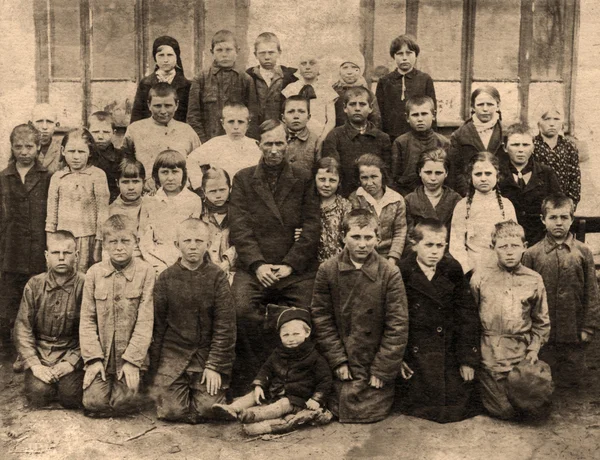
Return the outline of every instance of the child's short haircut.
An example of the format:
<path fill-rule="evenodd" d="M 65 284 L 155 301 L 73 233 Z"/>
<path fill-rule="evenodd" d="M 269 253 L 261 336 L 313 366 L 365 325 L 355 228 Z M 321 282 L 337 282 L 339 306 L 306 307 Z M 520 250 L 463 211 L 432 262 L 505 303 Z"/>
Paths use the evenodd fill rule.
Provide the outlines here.
<path fill-rule="evenodd" d="M 95 119 L 101 122 L 105 122 L 106 121 L 110 122 L 112 128 L 115 129 L 114 119 L 110 113 L 105 111 L 97 111 L 93 113 L 89 116 L 88 123 L 88 127 L 89 129 L 91 118 Z"/>
<path fill-rule="evenodd" d="M 66 146 L 71 138 L 75 138 L 82 139 L 86 144 L 89 150 L 89 154 L 87 164 L 89 165 L 96 156 L 96 151 L 95 142 L 92 135 L 87 128 L 77 128 L 67 133 L 63 138 L 61 142 L 61 147 L 62 147 L 59 160 L 60 169 L 67 165 L 66 160 L 64 156 L 63 150 Z"/>
<path fill-rule="evenodd" d="M 102 239 L 104 240 L 111 234 L 115 232 L 128 231 L 137 239 L 137 226 L 131 218 L 125 215 L 121 214 L 115 214 L 111 216 L 103 223 L 101 231 L 102 231 Z"/>
<path fill-rule="evenodd" d="M 307 108 L 307 112 L 310 116 L 310 99 L 303 97 L 305 96 L 299 95 L 292 95 L 284 100 L 282 104 L 282 113 L 284 113 L 286 109 L 288 103 L 293 102 L 304 102 Z"/>
<path fill-rule="evenodd" d="M 378 219 L 374 214 L 367 209 L 361 208 L 356 208 L 345 215 L 342 224 L 342 228 L 344 237 L 352 227 L 357 226 L 360 228 L 370 227 L 374 230 L 376 235 L 379 236 L 380 232 Z"/>
<path fill-rule="evenodd" d="M 125 157 L 121 162 L 119 166 L 119 179 L 125 178 L 132 179 L 139 178 L 145 181 L 146 173 L 144 165 L 139 161 L 133 158 Z"/>
<path fill-rule="evenodd" d="M 167 97 L 173 95 L 176 103 L 179 102 L 179 97 L 178 97 L 176 89 L 167 82 L 160 82 L 152 86 L 152 87 L 148 93 L 147 102 L 151 104 L 153 96 L 160 97 Z"/>
<path fill-rule="evenodd" d="M 47 245 L 46 243 L 47 248 L 50 247 L 51 242 L 58 241 L 72 241 L 76 247 L 77 242 L 76 237 L 70 231 L 64 230 L 57 230 L 56 232 L 48 233 L 47 236 Z"/>
<path fill-rule="evenodd" d="M 512 135 L 525 135 L 529 136 L 533 139 L 534 135 L 531 130 L 529 126 L 525 123 L 515 123 L 508 126 L 504 131 L 504 135 L 507 142 Z"/>
<path fill-rule="evenodd" d="M 274 43 L 277 45 L 277 49 L 280 53 L 281 51 L 281 47 L 280 42 L 278 38 L 274 33 L 270 32 L 264 32 L 257 36 L 254 44 L 254 48 L 255 52 L 256 52 L 258 45 L 262 43 Z"/>
<path fill-rule="evenodd" d="M 277 120 L 269 119 L 270 120 L 266 120 L 260 125 L 259 130 L 260 136 L 261 136 L 266 133 L 276 129 L 280 127 L 284 127 L 284 126 L 282 122 Z"/>
<path fill-rule="evenodd" d="M 541 209 L 541 213 L 542 217 L 546 217 L 547 213 L 550 208 L 555 209 L 564 207 L 569 205 L 570 211 L 570 216 L 573 217 L 575 210 L 575 204 L 571 198 L 561 193 L 558 193 L 547 196 L 542 202 Z"/>
<path fill-rule="evenodd" d="M 346 90 L 344 94 L 344 108 L 348 104 L 351 98 L 358 97 L 366 95 L 368 100 L 369 105 L 372 106 L 374 100 L 374 96 L 372 92 L 368 89 L 362 86 L 354 86 Z"/>
<path fill-rule="evenodd" d="M 14 127 L 10 135 L 10 140 L 11 146 L 16 138 L 22 136 L 31 136 L 35 144 L 39 146 L 41 142 L 41 136 L 40 132 L 36 129 L 34 125 L 30 123 L 25 124 L 21 124 Z"/>
<path fill-rule="evenodd" d="M 209 224 L 200 219 L 192 217 L 190 217 L 180 222 L 177 226 L 177 240 L 179 239 L 180 231 L 184 229 L 189 229 L 194 230 L 201 229 L 205 231 L 209 236 L 211 233 L 211 229 Z"/>
<path fill-rule="evenodd" d="M 213 52 L 214 48 L 217 44 L 229 41 L 233 42 L 236 49 L 238 48 L 236 36 L 230 31 L 225 29 L 223 29 L 216 32 L 211 41 L 211 52 Z"/>
<path fill-rule="evenodd" d="M 336 158 L 332 157 L 321 157 L 315 164 L 313 172 L 313 176 L 315 176 L 319 169 L 325 169 L 326 172 L 333 174 L 337 174 L 340 178 L 341 183 L 341 167 L 339 162 Z"/>
<path fill-rule="evenodd" d="M 492 246 L 495 247 L 497 240 L 501 238 L 512 237 L 517 237 L 521 238 L 522 242 L 525 243 L 525 233 L 523 227 L 513 220 L 505 221 L 495 224 L 495 228 L 492 234 Z"/>
<path fill-rule="evenodd" d="M 176 169 L 179 168 L 183 170 L 183 177 L 181 186 L 184 187 L 188 180 L 186 164 L 186 159 L 181 153 L 175 150 L 163 150 L 157 157 L 154 163 L 152 173 L 152 177 L 156 185 L 160 187 L 160 181 L 158 172 L 160 168 Z"/>
<path fill-rule="evenodd" d="M 224 178 L 226 181 L 228 187 L 231 188 L 231 180 L 229 174 L 225 170 L 221 168 L 210 167 L 204 171 L 203 169 L 203 174 L 201 184 L 202 191 L 206 189 L 206 184 L 208 180 Z"/>
<path fill-rule="evenodd" d="M 370 166 L 377 167 L 381 171 L 382 177 L 382 182 L 384 186 L 388 185 L 390 181 L 389 180 L 390 178 L 388 169 L 382 158 L 375 154 L 369 154 L 371 153 L 361 155 L 356 162 L 356 172 L 358 179 L 360 176 L 360 166 Z"/>
<path fill-rule="evenodd" d="M 411 230 L 409 239 L 415 243 L 417 243 L 423 239 L 425 231 L 429 231 L 438 233 L 442 233 L 446 235 L 448 231 L 446 227 L 442 222 L 437 219 L 433 218 L 423 218 L 418 220 L 414 226 Z"/>
<path fill-rule="evenodd" d="M 223 107 L 222 111 L 221 112 L 221 120 L 225 119 L 224 118 L 224 113 L 226 109 L 237 110 L 242 110 L 246 111 L 248 120 L 250 120 L 250 114 L 248 109 L 243 103 L 237 102 L 226 102 Z"/>
<path fill-rule="evenodd" d="M 391 42 L 390 47 L 390 55 L 393 59 L 395 55 L 404 45 L 410 50 L 414 52 L 417 58 L 420 52 L 420 48 L 415 39 L 412 36 L 404 34 L 406 35 L 401 35 L 397 37 Z"/>
<path fill-rule="evenodd" d="M 494 87 L 490 85 L 485 85 L 480 87 L 479 87 L 474 90 L 471 95 L 470 101 L 471 103 L 471 107 L 474 107 L 476 98 L 482 93 L 485 93 L 492 97 L 499 105 L 501 101 L 499 91 Z"/>
<path fill-rule="evenodd" d="M 416 165 L 416 171 L 418 175 L 423 167 L 427 161 L 442 162 L 446 172 L 449 172 L 450 163 L 448 157 L 447 153 L 444 149 L 440 148 L 433 148 L 425 151 L 421 153 L 418 161 Z"/>
<path fill-rule="evenodd" d="M 408 117 L 413 107 L 428 104 L 430 105 L 431 112 L 435 115 L 435 104 L 432 98 L 428 96 L 412 96 L 407 100 L 405 108 L 405 112 Z"/>

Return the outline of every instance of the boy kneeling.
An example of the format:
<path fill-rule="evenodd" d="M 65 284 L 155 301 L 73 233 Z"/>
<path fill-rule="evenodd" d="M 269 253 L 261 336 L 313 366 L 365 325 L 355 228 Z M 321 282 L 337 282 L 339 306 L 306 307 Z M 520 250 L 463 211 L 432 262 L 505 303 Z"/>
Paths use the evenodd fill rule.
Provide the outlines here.
<path fill-rule="evenodd" d="M 150 351 L 151 369 L 157 393 L 157 416 L 161 419 L 191 423 L 202 422 L 212 417 L 212 405 L 225 401 L 225 391 L 228 387 L 233 363 L 236 334 L 235 310 L 227 275 L 216 265 L 211 262 L 207 252 L 210 241 L 210 228 L 205 222 L 194 218 L 190 218 L 179 224 L 175 244 L 181 254 L 181 258 L 159 276 L 154 291 L 155 320 L 153 341 Z"/>
<path fill-rule="evenodd" d="M 521 264 L 521 258 L 525 248 L 525 230 L 513 220 L 496 224 L 492 237 L 492 244 L 498 258 L 498 265 L 475 270 L 471 282 L 471 290 L 478 305 L 482 327 L 481 352 L 483 369 L 479 376 L 483 405 L 491 415 L 504 419 L 534 415 L 545 407 L 551 391 L 549 365 L 540 361 L 536 369 L 526 365 L 528 360 L 532 366 L 538 363 L 539 350 L 549 338 L 550 324 L 546 292 L 542 278 L 539 274 Z M 521 397 L 517 400 L 513 398 L 515 391 L 522 395 L 524 385 L 529 391 L 529 401 Z M 518 379 L 518 386 L 512 385 Z"/>
<path fill-rule="evenodd" d="M 76 270 L 77 251 L 75 237 L 68 231 L 60 231 L 48 235 L 46 255 L 48 271 L 31 278 L 26 285 L 14 329 L 15 345 L 28 370 L 25 374 L 25 392 L 28 403 L 32 406 L 40 407 L 47 406 L 55 396 L 64 408 L 81 408 L 83 374 L 78 331 L 80 310 L 85 276 Z"/>

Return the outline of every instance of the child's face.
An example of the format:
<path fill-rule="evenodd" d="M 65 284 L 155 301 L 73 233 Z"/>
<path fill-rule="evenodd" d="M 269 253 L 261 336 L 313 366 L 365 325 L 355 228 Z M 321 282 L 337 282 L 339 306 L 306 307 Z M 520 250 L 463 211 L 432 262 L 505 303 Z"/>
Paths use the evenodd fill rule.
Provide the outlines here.
<path fill-rule="evenodd" d="M 573 222 L 573 218 L 571 215 L 571 209 L 569 205 L 557 208 L 548 207 L 546 211 L 546 215 L 541 217 L 541 219 L 551 236 L 556 239 L 564 239 L 567 235 L 570 228 Z"/>
<path fill-rule="evenodd" d="M 174 94 L 170 94 L 166 97 L 153 96 L 151 101 L 148 104 L 152 118 L 159 124 L 167 125 L 173 117 L 178 107 Z"/>
<path fill-rule="evenodd" d="M 360 68 L 354 64 L 350 62 L 346 62 L 341 65 L 340 70 L 340 76 L 342 81 L 348 85 L 354 85 L 358 81 L 359 77 Z"/>
<path fill-rule="evenodd" d="M 237 51 L 235 43 L 232 41 L 226 41 L 215 44 L 214 48 L 212 52 L 214 59 L 215 64 L 219 67 L 224 68 L 230 68 L 234 66 L 236 61 L 237 55 Z"/>
<path fill-rule="evenodd" d="M 441 232 L 433 231 L 425 229 L 423 232 L 423 238 L 413 246 L 413 250 L 416 252 L 418 261 L 422 264 L 428 267 L 435 267 L 443 257 L 446 245 L 446 232 Z"/>
<path fill-rule="evenodd" d="M 538 126 L 542 135 L 549 138 L 553 138 L 559 134 L 563 127 L 563 121 L 562 117 L 557 111 L 546 113 L 540 120 Z"/>
<path fill-rule="evenodd" d="M 230 189 L 225 178 L 220 176 L 219 178 L 211 179 L 207 180 L 204 190 L 204 193 L 206 197 L 213 205 L 218 206 L 223 206 L 227 202 L 230 193 Z"/>
<path fill-rule="evenodd" d="M 176 54 L 173 48 L 167 45 L 164 45 L 159 47 L 155 56 L 155 59 L 159 69 L 165 72 L 169 72 L 173 70 L 176 66 L 177 58 Z"/>
<path fill-rule="evenodd" d="M 423 184 L 426 189 L 433 192 L 439 190 L 443 185 L 448 174 L 444 166 L 443 162 L 430 160 L 425 162 L 419 173 L 419 175 Z"/>
<path fill-rule="evenodd" d="M 249 117 L 249 113 L 247 109 L 226 107 L 223 111 L 222 125 L 228 137 L 233 140 L 238 140 L 244 137 L 248 129 Z"/>
<path fill-rule="evenodd" d="M 430 104 L 427 103 L 422 105 L 415 105 L 411 106 L 407 119 L 411 128 L 415 131 L 420 132 L 424 132 L 430 129 L 432 125 L 434 118 L 433 110 Z"/>
<path fill-rule="evenodd" d="M 533 152 L 534 148 L 533 140 L 531 136 L 527 134 L 513 134 L 506 140 L 506 149 L 511 162 L 516 167 L 521 167 L 526 165 Z"/>
<path fill-rule="evenodd" d="M 487 161 L 479 161 L 474 164 L 471 180 L 475 189 L 482 193 L 490 192 L 496 186 L 497 180 L 497 170 L 491 162 Z"/>
<path fill-rule="evenodd" d="M 40 147 L 35 143 L 33 135 L 25 135 L 21 134 L 16 136 L 11 146 L 12 155 L 15 159 L 17 166 L 23 167 L 25 168 L 33 165 L 38 155 Z"/>
<path fill-rule="evenodd" d="M 394 58 L 398 69 L 403 73 L 408 73 L 414 66 L 417 58 L 416 53 L 408 48 L 407 45 L 402 45 L 402 47 L 395 53 Z"/>
<path fill-rule="evenodd" d="M 261 139 L 259 145 L 263 155 L 263 159 L 266 165 L 272 167 L 280 165 L 287 157 L 287 145 L 286 134 L 283 126 L 280 126 L 261 135 Z"/>
<path fill-rule="evenodd" d="M 276 43 L 272 42 L 262 42 L 257 45 L 255 52 L 255 55 L 258 60 L 261 67 L 267 70 L 271 70 L 275 67 L 280 56 L 280 52 Z"/>
<path fill-rule="evenodd" d="M 111 261 L 116 264 L 121 265 L 125 265 L 132 259 L 134 250 L 137 242 L 137 238 L 130 230 L 123 230 L 117 231 L 110 232 L 104 236 L 103 243 L 103 247 L 107 252 Z"/>
<path fill-rule="evenodd" d="M 124 201 L 128 202 L 132 202 L 137 200 L 141 197 L 143 189 L 144 181 L 141 177 L 130 178 L 126 177 L 122 177 L 118 179 L 118 184 L 120 192 L 121 197 Z"/>
<path fill-rule="evenodd" d="M 89 148 L 84 139 L 80 138 L 71 138 L 63 149 L 63 154 L 67 164 L 72 171 L 81 171 L 86 168 L 90 152 Z"/>
<path fill-rule="evenodd" d="M 112 143 L 113 130 L 111 122 L 107 120 L 101 121 L 95 118 L 91 118 L 89 124 L 89 130 L 92 135 L 97 147 L 101 150 L 105 150 Z"/>
<path fill-rule="evenodd" d="M 492 119 L 494 115 L 499 109 L 499 104 L 492 96 L 485 92 L 481 92 L 475 99 L 473 109 L 476 117 L 482 122 L 488 122 Z"/>
<path fill-rule="evenodd" d="M 375 248 L 378 243 L 378 238 L 375 229 L 369 226 L 361 227 L 355 225 L 350 227 L 344 238 L 345 247 L 348 248 L 349 254 L 352 260 L 357 263 L 363 263 Z"/>
<path fill-rule="evenodd" d="M 320 71 L 320 67 L 319 62 L 317 58 L 313 56 L 308 56 L 300 59 L 299 66 L 299 71 L 301 75 L 305 80 L 310 81 L 315 80 L 318 76 Z"/>
<path fill-rule="evenodd" d="M 505 236 L 497 239 L 494 248 L 500 264 L 506 268 L 510 269 L 519 265 L 521 261 L 522 255 L 525 250 L 525 246 L 520 236 Z"/>
<path fill-rule="evenodd" d="M 283 120 L 287 128 L 294 132 L 302 131 L 306 126 L 310 118 L 307 105 L 304 101 L 291 101 L 286 103 L 285 110 L 283 116 Z"/>
<path fill-rule="evenodd" d="M 362 124 L 366 122 L 369 115 L 372 111 L 372 107 L 369 103 L 368 97 L 365 93 L 357 96 L 351 97 L 345 105 L 344 110 L 350 122 L 357 124 Z"/>
<path fill-rule="evenodd" d="M 359 178 L 361 185 L 369 194 L 375 198 L 380 198 L 383 193 L 383 179 L 381 170 L 375 166 L 360 166 L 359 171 Z"/>
<path fill-rule="evenodd" d="M 281 326 L 279 333 L 282 343 L 285 348 L 296 348 L 306 341 L 306 339 L 310 336 L 310 332 L 307 328 L 307 324 L 300 320 L 291 320 Z"/>
<path fill-rule="evenodd" d="M 60 275 L 65 275 L 74 272 L 76 266 L 77 256 L 77 252 L 75 242 L 71 240 L 62 240 L 49 238 L 47 250 L 45 252 L 45 256 L 48 269 L 53 272 Z"/>
<path fill-rule="evenodd" d="M 176 193 L 182 190 L 183 175 L 183 170 L 178 167 L 174 168 L 162 167 L 158 171 L 158 175 L 161 186 L 166 193 Z"/>
<path fill-rule="evenodd" d="M 319 195 L 323 198 L 328 198 L 334 195 L 337 191 L 340 181 L 338 173 L 329 172 L 323 168 L 319 168 L 315 176 L 316 185 Z"/>
<path fill-rule="evenodd" d="M 178 229 L 176 246 L 180 251 L 183 260 L 191 264 L 197 264 L 201 262 L 208 249 L 210 242 L 210 236 L 207 229 L 205 227 L 191 228 L 184 226 Z"/>
<path fill-rule="evenodd" d="M 41 145 L 45 146 L 51 144 L 52 138 L 57 126 L 56 116 L 52 108 L 46 105 L 42 105 L 35 108 L 32 116 L 34 125 L 41 135 Z"/>

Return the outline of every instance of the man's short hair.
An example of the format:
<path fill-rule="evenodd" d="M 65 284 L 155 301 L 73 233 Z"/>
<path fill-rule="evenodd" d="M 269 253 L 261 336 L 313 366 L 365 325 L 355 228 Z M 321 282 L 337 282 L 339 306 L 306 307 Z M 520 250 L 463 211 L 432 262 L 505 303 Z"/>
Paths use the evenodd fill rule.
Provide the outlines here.
<path fill-rule="evenodd" d="M 280 53 L 281 51 L 281 47 L 280 42 L 276 34 L 275 34 L 271 32 L 262 32 L 256 39 L 254 44 L 254 48 L 255 54 L 259 44 L 264 43 L 274 43 L 277 45 L 277 49 Z"/>
<path fill-rule="evenodd" d="M 110 113 L 105 111 L 97 111 L 93 113 L 89 116 L 88 123 L 88 128 L 89 128 L 91 121 L 91 119 L 95 119 L 99 121 L 100 122 L 104 122 L 106 121 L 110 123 L 113 130 L 115 129 L 114 119 Z"/>
<path fill-rule="evenodd" d="M 435 115 L 435 104 L 432 98 L 428 96 L 412 96 L 406 101 L 405 112 L 408 117 L 413 107 L 428 104 L 430 105 L 431 112 Z"/>
<path fill-rule="evenodd" d="M 164 82 L 160 82 L 154 85 L 153 85 L 148 94 L 147 101 L 149 103 L 151 103 L 154 96 L 159 97 L 168 97 L 173 94 L 176 104 L 179 100 L 176 89 L 168 83 Z"/>
<path fill-rule="evenodd" d="M 224 113 L 226 109 L 235 110 L 245 110 L 247 113 L 247 117 L 249 121 L 251 119 L 249 110 L 247 106 L 240 102 L 228 102 L 226 103 L 225 103 L 221 112 L 221 119 L 223 120 L 225 116 L 224 117 Z"/>
<path fill-rule="evenodd" d="M 77 241 L 74 235 L 70 231 L 64 230 L 57 230 L 56 232 L 48 233 L 47 238 L 47 243 L 46 245 L 49 249 L 51 242 L 56 241 L 72 241 L 75 246 L 77 245 Z"/>
<path fill-rule="evenodd" d="M 492 234 L 492 246 L 495 247 L 497 240 L 501 238 L 512 237 L 519 237 L 524 244 L 526 242 L 525 237 L 525 233 L 523 227 L 512 219 L 495 224 L 495 228 Z"/>
<path fill-rule="evenodd" d="M 403 45 L 406 45 L 408 49 L 414 52 L 417 58 L 420 52 L 420 48 L 418 44 L 412 36 L 404 34 L 406 35 L 401 35 L 397 37 L 391 42 L 390 47 L 390 56 L 394 59 L 395 54 L 401 49 Z"/>
<path fill-rule="evenodd" d="M 229 41 L 232 41 L 236 49 L 238 48 L 237 40 L 235 36 L 230 30 L 223 29 L 216 32 L 211 41 L 211 52 L 213 52 L 214 48 L 217 44 Z"/>
<path fill-rule="evenodd" d="M 378 218 L 373 213 L 366 209 L 358 208 L 351 211 L 345 215 L 342 224 L 342 228 L 344 237 L 352 227 L 357 226 L 362 229 L 363 228 L 368 227 L 372 228 L 378 237 L 380 233 Z"/>
<path fill-rule="evenodd" d="M 306 104 L 307 110 L 307 112 L 310 116 L 310 99 L 303 97 L 305 96 L 299 95 L 294 95 L 284 99 L 284 100 L 282 104 L 282 113 L 285 113 L 286 108 L 288 103 L 291 102 L 302 102 Z"/>
<path fill-rule="evenodd" d="M 211 228 L 209 224 L 200 219 L 192 217 L 190 217 L 180 222 L 177 226 L 176 237 L 178 242 L 181 230 L 186 229 L 190 229 L 194 230 L 199 229 L 205 230 L 209 238 L 211 234 Z"/>
<path fill-rule="evenodd" d="M 416 165 L 416 169 L 417 175 L 419 175 L 426 162 L 430 161 L 443 163 L 446 173 L 448 173 L 450 166 L 450 162 L 446 151 L 442 148 L 434 148 L 423 151 L 419 156 L 419 159 Z"/>
<path fill-rule="evenodd" d="M 525 123 L 515 123 L 508 126 L 504 131 L 504 135 L 507 142 L 512 135 L 525 135 L 529 136 L 533 139 L 534 135 L 529 126 Z"/>
<path fill-rule="evenodd" d="M 362 86 L 354 86 L 346 90 L 344 94 L 344 108 L 348 104 L 351 98 L 362 96 L 366 94 L 369 105 L 372 106 L 374 100 L 374 96 L 372 92 L 368 89 Z"/>
<path fill-rule="evenodd" d="M 39 131 L 35 127 L 32 123 L 27 123 L 25 124 L 21 124 L 14 127 L 10 135 L 10 140 L 11 146 L 15 140 L 19 136 L 31 136 L 36 146 L 40 147 L 41 139 L 41 135 Z"/>
<path fill-rule="evenodd" d="M 280 121 L 278 120 L 270 119 L 265 121 L 261 124 L 259 128 L 260 135 L 262 138 L 262 135 L 266 133 L 274 130 L 280 127 L 284 128 L 284 124 Z"/>
<path fill-rule="evenodd" d="M 573 200 L 569 197 L 561 193 L 557 193 L 546 196 L 542 202 L 541 209 L 541 213 L 542 217 L 546 217 L 547 213 L 550 208 L 555 209 L 567 206 L 569 206 L 570 210 L 570 216 L 573 217 L 575 210 L 575 204 Z"/>
<path fill-rule="evenodd" d="M 418 220 L 410 231 L 410 240 L 417 244 L 420 241 L 424 238 L 424 232 L 429 231 L 439 233 L 443 233 L 447 236 L 447 230 L 446 226 L 442 222 L 437 219 L 433 218 L 423 218 Z"/>
<path fill-rule="evenodd" d="M 102 239 L 104 240 L 111 234 L 117 232 L 126 231 L 130 232 L 137 240 L 137 226 L 135 222 L 129 217 L 123 214 L 114 214 L 107 219 L 102 225 Z"/>

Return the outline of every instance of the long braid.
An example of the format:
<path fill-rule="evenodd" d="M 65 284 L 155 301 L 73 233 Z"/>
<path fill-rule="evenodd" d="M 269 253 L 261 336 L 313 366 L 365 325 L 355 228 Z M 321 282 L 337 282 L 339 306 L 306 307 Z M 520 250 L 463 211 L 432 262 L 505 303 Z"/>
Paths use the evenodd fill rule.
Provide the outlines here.
<path fill-rule="evenodd" d="M 468 220 L 470 216 L 470 212 L 473 199 L 475 191 L 475 189 L 472 184 L 470 184 L 469 191 L 467 198 L 466 205 L 466 215 L 465 220 Z"/>
<path fill-rule="evenodd" d="M 502 217 L 503 221 L 506 220 L 505 211 L 503 203 L 503 201 L 500 189 L 498 185 L 497 185 L 495 191 L 496 189 L 496 195 L 498 202 L 498 204 L 502 214 Z"/>

